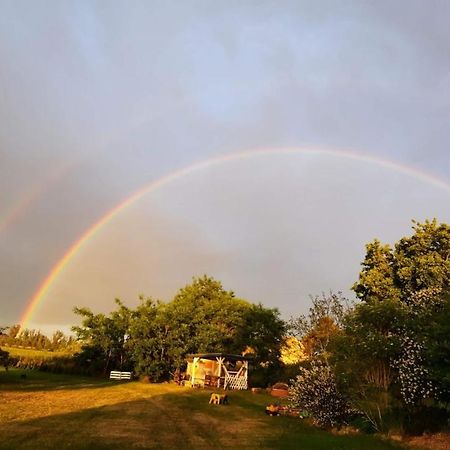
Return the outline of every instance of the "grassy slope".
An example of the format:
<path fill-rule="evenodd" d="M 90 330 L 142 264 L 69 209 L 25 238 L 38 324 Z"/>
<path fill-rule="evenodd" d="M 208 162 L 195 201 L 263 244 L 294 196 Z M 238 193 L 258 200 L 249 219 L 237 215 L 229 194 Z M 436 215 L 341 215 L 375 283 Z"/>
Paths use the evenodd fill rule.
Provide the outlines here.
<path fill-rule="evenodd" d="M 0 347 L 5 351 L 9 352 L 12 357 L 27 357 L 31 358 L 35 357 L 44 358 L 52 358 L 60 356 L 67 356 L 71 353 L 57 351 L 53 352 L 44 350 L 29 349 L 5 346 Z"/>
<path fill-rule="evenodd" d="M 21 371 L 11 369 L 9 373 L 0 372 L 0 449 L 100 449 L 165 448 L 169 449 L 222 448 L 339 449 L 345 450 L 360 449 L 369 450 L 402 448 L 392 443 L 383 441 L 371 436 L 337 436 L 308 426 L 299 419 L 284 417 L 269 417 L 264 414 L 264 405 L 274 399 L 263 394 L 255 396 L 249 392 L 231 392 L 229 406 L 218 406 L 208 405 L 209 391 L 184 388 L 169 384 L 148 385 L 136 382 L 122 383 L 70 376 L 57 375 L 28 371 L 26 378 L 20 378 Z"/>

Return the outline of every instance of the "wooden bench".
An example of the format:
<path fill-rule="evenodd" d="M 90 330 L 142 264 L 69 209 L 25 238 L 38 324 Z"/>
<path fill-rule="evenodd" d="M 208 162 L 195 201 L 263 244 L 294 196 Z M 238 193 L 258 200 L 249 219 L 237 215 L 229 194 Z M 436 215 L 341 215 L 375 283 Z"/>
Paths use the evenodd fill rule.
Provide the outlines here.
<path fill-rule="evenodd" d="M 132 373 L 130 372 L 112 371 L 110 373 L 110 377 L 108 378 L 115 380 L 131 380 L 132 376 Z"/>

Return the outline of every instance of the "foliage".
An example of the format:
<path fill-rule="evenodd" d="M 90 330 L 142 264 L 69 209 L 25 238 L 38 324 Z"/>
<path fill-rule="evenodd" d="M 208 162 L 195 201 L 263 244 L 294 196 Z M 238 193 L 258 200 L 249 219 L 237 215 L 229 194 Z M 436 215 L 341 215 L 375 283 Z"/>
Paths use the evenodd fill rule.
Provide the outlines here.
<path fill-rule="evenodd" d="M 333 362 L 341 386 L 346 393 L 377 429 L 383 428 L 383 417 L 397 410 L 397 416 L 402 418 L 404 427 L 411 431 L 411 425 L 428 410 L 437 410 L 450 401 L 450 345 L 449 341 L 450 323 L 450 303 L 448 294 L 450 275 L 450 227 L 433 220 L 421 224 L 414 221 L 413 236 L 403 238 L 392 248 L 376 241 L 366 246 L 367 251 L 358 282 L 352 287 L 363 302 L 354 308 L 344 322 L 343 333 L 335 337 L 332 344 Z"/>
<path fill-rule="evenodd" d="M 241 352 L 246 349 L 246 355 L 252 357 L 252 368 L 250 381 L 260 386 L 268 385 L 278 380 L 281 374 L 282 364 L 280 360 L 282 347 L 286 329 L 285 323 L 280 317 L 278 309 L 265 308 L 260 304 L 249 306 L 244 315 L 244 325 L 241 331 L 240 344 Z"/>
<path fill-rule="evenodd" d="M 4 328 L 3 331 L 9 330 L 6 333 L 0 334 L 0 346 L 16 347 L 21 348 L 27 348 L 39 350 L 55 351 L 56 352 L 61 351 L 72 352 L 77 349 L 75 338 L 72 336 L 66 336 L 62 331 L 58 330 L 54 332 L 51 338 L 48 337 L 38 330 L 21 329 L 21 325 L 17 324 L 12 326 Z"/>
<path fill-rule="evenodd" d="M 224 290 L 220 282 L 204 275 L 200 278 L 194 278 L 192 283 L 181 289 L 167 306 L 166 311 L 168 322 L 171 326 L 172 335 L 177 344 L 177 350 L 175 356 L 180 355 L 176 362 L 179 366 L 183 362 L 184 356 L 189 353 L 208 352 L 223 352 L 234 353 L 242 351 L 242 336 L 246 323 L 248 311 L 252 307 L 248 302 L 235 298 L 233 292 Z"/>
<path fill-rule="evenodd" d="M 383 245 L 377 238 L 373 242 L 366 245 L 366 254 L 359 277 L 359 281 L 353 285 L 353 289 L 356 293 L 357 297 L 367 302 L 378 300 L 390 299 L 394 300 L 400 298 L 401 293 L 396 284 L 395 273 L 395 260 L 392 248 L 388 245 Z"/>
<path fill-rule="evenodd" d="M 382 244 L 377 240 L 366 245 L 366 254 L 359 277 L 359 281 L 354 284 L 353 289 L 358 297 L 365 302 L 399 299 L 405 301 L 417 292 L 425 289 L 434 288 L 447 289 L 450 283 L 450 226 L 446 224 L 438 224 L 436 219 L 420 223 L 413 221 L 414 235 L 400 239 L 394 248 Z"/>
<path fill-rule="evenodd" d="M 343 297 L 341 292 L 335 293 L 330 292 L 327 296 L 324 292 L 321 296 L 310 297 L 312 305 L 307 316 L 302 315 L 297 318 L 292 318 L 289 323 L 288 329 L 291 334 L 301 339 L 306 355 L 313 357 L 314 355 L 322 357 L 328 357 L 328 352 L 330 340 L 342 327 L 346 313 L 349 309 L 349 301 Z"/>
<path fill-rule="evenodd" d="M 288 336 L 284 338 L 283 343 L 281 349 L 280 359 L 283 364 L 288 365 L 292 365 L 297 364 L 306 359 L 305 350 L 303 343 L 300 340 L 293 336 Z"/>
<path fill-rule="evenodd" d="M 342 333 L 334 338 L 332 344 L 332 363 L 343 391 L 351 400 L 353 405 L 363 413 L 376 430 L 384 429 L 383 416 L 391 414 L 393 410 L 403 411 L 404 420 L 413 420 L 412 415 L 421 414 L 421 410 L 428 408 L 431 402 L 436 405 L 448 398 L 448 383 L 445 375 L 449 373 L 449 344 L 448 337 L 449 325 L 447 320 L 441 321 L 444 313 L 449 306 L 448 297 L 435 289 L 419 292 L 406 301 L 394 300 L 374 301 L 357 305 L 348 315 Z"/>
<path fill-rule="evenodd" d="M 4 367 L 6 371 L 7 370 L 8 370 L 10 363 L 11 363 L 10 356 L 9 352 L 0 349 L 0 365 Z"/>
<path fill-rule="evenodd" d="M 120 302 L 120 300 L 116 299 L 118 309 L 112 312 L 109 317 L 102 314 L 95 314 L 88 308 L 74 308 L 74 312 L 83 317 L 81 326 L 75 326 L 71 328 L 76 334 L 78 339 L 83 343 L 82 351 L 78 357 L 78 363 L 84 366 L 94 363 L 94 366 L 102 369 L 105 374 L 110 369 L 123 370 L 129 368 L 129 356 L 125 345 L 128 337 L 129 323 L 131 315 L 131 311 Z"/>
<path fill-rule="evenodd" d="M 330 373 L 335 377 L 333 387 L 326 392 L 337 392 L 357 410 L 372 429 L 383 431 L 397 419 L 405 430 L 418 431 L 419 417 L 426 417 L 426 410 L 447 418 L 450 399 L 450 298 L 449 292 L 450 270 L 450 227 L 433 220 L 422 224 L 414 222 L 412 237 L 404 237 L 392 247 L 382 244 L 377 240 L 368 244 L 359 279 L 352 288 L 363 302 L 348 308 L 334 296 L 314 298 L 308 317 L 303 316 L 291 323 L 291 328 L 301 340 L 310 359 L 311 368 L 300 368 L 300 377 L 294 385 L 298 395 L 304 395 L 304 401 L 311 402 L 311 412 L 316 418 L 325 413 L 326 394 L 318 394 L 324 398 L 316 399 L 304 384 L 315 386 L 314 376 L 319 379 Z M 343 420 L 336 414 L 336 421 Z"/>
<path fill-rule="evenodd" d="M 290 399 L 292 406 L 306 409 L 310 413 L 317 424 L 324 427 L 331 427 L 347 423 L 352 413 L 347 401 L 339 391 L 333 372 L 329 365 L 316 359 L 312 359 L 309 367 L 301 367 L 296 379 L 292 383 L 290 391 Z"/>
<path fill-rule="evenodd" d="M 131 352 L 135 372 L 141 375 L 149 375 L 155 382 L 167 377 L 171 368 L 171 356 L 168 351 L 169 345 L 169 333 L 170 327 L 166 320 L 164 305 L 149 298 L 141 297 L 141 303 L 133 313 L 130 323 L 129 338 L 127 345 Z"/>
<path fill-rule="evenodd" d="M 403 401 L 408 405 L 416 405 L 423 399 L 431 398 L 437 394 L 436 390 L 431 380 L 429 371 L 424 364 L 423 357 L 424 349 L 422 345 L 418 343 L 415 339 L 405 336 L 402 340 L 402 349 L 399 356 L 393 363 L 398 369 L 398 379 L 400 386 L 400 391 Z"/>
<path fill-rule="evenodd" d="M 236 298 L 233 292 L 224 290 L 220 282 L 210 277 L 205 276 L 198 278 L 194 278 L 192 283 L 181 289 L 171 302 L 165 303 L 141 296 L 139 306 L 133 310 L 126 307 L 117 299 L 118 310 L 107 316 L 103 314 L 95 314 L 87 308 L 76 308 L 75 312 L 83 317 L 82 326 L 73 328 L 79 340 L 83 342 L 83 350 L 77 359 L 81 364 L 105 371 L 109 369 L 133 368 L 138 375 L 148 375 L 154 381 L 167 379 L 185 363 L 185 359 L 187 354 L 208 352 L 241 353 L 247 348 L 251 346 L 255 368 L 266 371 L 266 375 L 273 373 L 279 363 L 280 350 L 285 328 L 284 322 L 280 319 L 278 310 L 265 308 L 261 305 L 254 305 L 244 300 Z"/>

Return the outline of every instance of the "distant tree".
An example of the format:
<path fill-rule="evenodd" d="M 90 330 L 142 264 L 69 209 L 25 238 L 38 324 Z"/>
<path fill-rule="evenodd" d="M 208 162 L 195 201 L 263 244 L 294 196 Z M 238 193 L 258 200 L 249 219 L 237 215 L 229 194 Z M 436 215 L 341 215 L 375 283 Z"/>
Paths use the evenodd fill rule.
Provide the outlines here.
<path fill-rule="evenodd" d="M 9 338 L 14 339 L 18 336 L 20 332 L 21 326 L 20 324 L 16 324 L 8 328 L 8 333 L 7 333 Z"/>
<path fill-rule="evenodd" d="M 59 330 L 58 330 L 53 333 L 51 340 L 50 347 L 51 350 L 57 350 L 65 348 L 67 344 L 67 339 L 63 332 Z"/>

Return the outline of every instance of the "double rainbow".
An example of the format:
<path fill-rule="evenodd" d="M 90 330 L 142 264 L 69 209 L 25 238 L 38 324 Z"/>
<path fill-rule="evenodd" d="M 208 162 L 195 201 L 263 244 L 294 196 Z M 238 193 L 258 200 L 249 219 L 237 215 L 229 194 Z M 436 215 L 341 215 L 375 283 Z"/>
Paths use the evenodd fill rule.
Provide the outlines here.
<path fill-rule="evenodd" d="M 286 148 L 278 148 L 274 149 L 262 149 L 245 151 L 223 155 L 192 164 L 151 182 L 142 187 L 109 211 L 88 229 L 69 247 L 61 258 L 50 271 L 30 300 L 20 319 L 21 327 L 26 328 L 36 310 L 55 280 L 63 271 L 80 249 L 120 213 L 146 195 L 157 190 L 174 181 L 187 175 L 229 162 L 267 156 L 303 154 L 346 159 L 382 167 L 423 181 L 445 190 L 450 193 L 450 183 L 440 179 L 432 175 L 414 168 L 391 161 L 360 154 L 349 151 L 318 149 Z"/>

